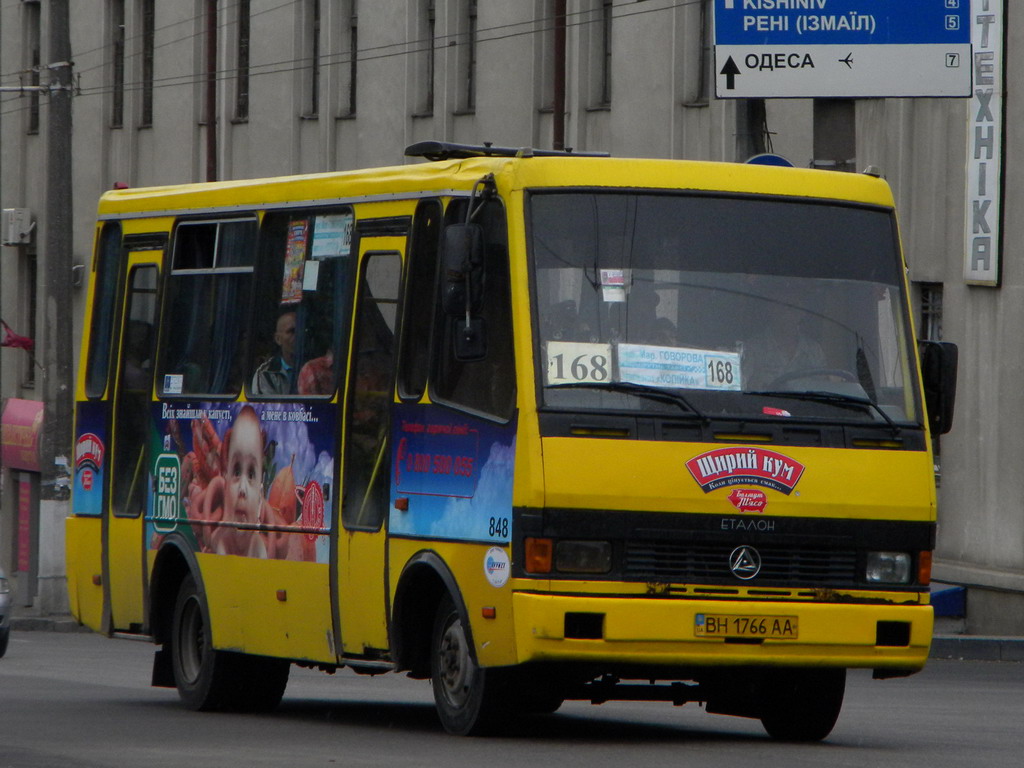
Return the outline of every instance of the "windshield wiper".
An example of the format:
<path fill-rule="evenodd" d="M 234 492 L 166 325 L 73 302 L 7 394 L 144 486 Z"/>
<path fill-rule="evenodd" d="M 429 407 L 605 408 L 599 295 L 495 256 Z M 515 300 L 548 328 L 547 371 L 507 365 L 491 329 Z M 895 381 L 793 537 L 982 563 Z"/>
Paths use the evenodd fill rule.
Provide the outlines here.
<path fill-rule="evenodd" d="M 841 393 L 826 391 L 815 391 L 763 390 L 761 391 L 746 391 L 745 394 L 788 398 L 834 404 L 838 406 L 859 406 L 878 413 L 890 428 L 894 436 L 898 436 L 901 432 L 900 426 L 875 402 L 868 397 L 863 397 Z"/>
<path fill-rule="evenodd" d="M 604 391 L 628 393 L 644 398 L 666 402 L 676 405 L 707 424 L 710 420 L 698 409 L 680 392 L 646 386 L 629 382 L 566 382 L 562 383 L 547 385 L 546 388 L 556 389 L 569 388 L 595 389 Z"/>

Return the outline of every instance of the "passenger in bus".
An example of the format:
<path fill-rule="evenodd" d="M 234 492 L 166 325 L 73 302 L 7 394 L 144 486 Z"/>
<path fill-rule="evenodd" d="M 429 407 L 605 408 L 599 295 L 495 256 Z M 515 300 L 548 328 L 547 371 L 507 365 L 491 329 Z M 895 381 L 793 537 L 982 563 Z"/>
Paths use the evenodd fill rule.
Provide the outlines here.
<path fill-rule="evenodd" d="M 324 355 L 310 360 L 303 365 L 298 375 L 298 393 L 304 395 L 322 395 L 331 394 L 334 389 L 333 351 L 328 349 Z"/>
<path fill-rule="evenodd" d="M 663 346 L 678 346 L 676 325 L 667 317 L 661 315 L 658 310 L 661 300 L 661 296 L 652 283 L 638 280 L 632 286 L 628 297 L 625 336 L 629 342 Z"/>
<path fill-rule="evenodd" d="M 278 317 L 273 338 L 278 350 L 276 354 L 263 361 L 257 368 L 253 376 L 250 389 L 254 395 L 276 395 L 291 394 L 295 387 L 294 355 L 296 330 L 296 312 L 289 310 L 284 312 Z"/>
<path fill-rule="evenodd" d="M 130 320 L 126 328 L 125 355 L 123 378 L 123 386 L 129 390 L 142 391 L 150 387 L 152 382 L 150 352 L 151 348 L 152 328 L 151 324 L 140 320 Z"/>
<path fill-rule="evenodd" d="M 551 306 L 543 316 L 545 320 L 545 339 L 557 341 L 581 341 L 589 330 L 582 326 L 577 313 L 576 302 L 571 299 L 565 299 Z"/>

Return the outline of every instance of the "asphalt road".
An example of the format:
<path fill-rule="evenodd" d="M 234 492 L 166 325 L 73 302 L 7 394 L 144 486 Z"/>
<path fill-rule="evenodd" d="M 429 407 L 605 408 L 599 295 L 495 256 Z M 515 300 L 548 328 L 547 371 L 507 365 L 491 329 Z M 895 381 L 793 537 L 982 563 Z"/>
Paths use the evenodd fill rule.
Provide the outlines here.
<path fill-rule="evenodd" d="M 473 766 L 587 768 L 652 766 L 829 768 L 886 766 L 1018 768 L 1022 763 L 1020 743 L 1024 730 L 1024 662 L 932 661 L 923 673 L 906 679 L 873 682 L 866 672 L 850 673 L 845 708 L 831 737 L 821 744 L 795 745 L 770 741 L 757 721 L 709 715 L 693 704 L 678 709 L 663 703 L 612 703 L 598 707 L 570 701 L 555 715 L 524 720 L 500 738 L 456 738 L 443 733 L 434 715 L 429 685 L 392 674 L 368 679 L 344 670 L 333 676 L 295 668 L 282 706 L 272 715 L 201 714 L 182 709 L 173 690 L 148 687 L 153 646 L 83 633 L 14 632 L 7 656 L 0 660 L 0 768 L 124 766 L 156 767 L 299 766 Z"/>

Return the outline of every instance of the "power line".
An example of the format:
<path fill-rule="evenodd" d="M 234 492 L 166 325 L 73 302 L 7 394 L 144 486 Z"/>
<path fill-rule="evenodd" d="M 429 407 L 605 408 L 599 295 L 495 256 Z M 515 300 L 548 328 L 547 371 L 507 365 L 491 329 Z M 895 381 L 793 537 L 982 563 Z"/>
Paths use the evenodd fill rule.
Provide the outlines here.
<path fill-rule="evenodd" d="M 420 54 L 441 48 L 460 47 L 468 44 L 465 33 L 453 33 L 426 39 L 396 42 L 358 49 L 355 56 L 356 62 L 367 62 Z M 555 17 L 548 16 L 477 29 L 477 45 L 548 32 L 554 28 Z M 304 70 L 311 67 L 309 56 L 251 65 L 248 72 L 250 79 Z M 664 12 L 707 2 L 711 0 L 679 0 L 673 3 L 649 8 L 633 8 L 615 13 L 613 8 L 613 20 Z M 207 80 L 206 71 L 153 79 L 151 88 L 192 87 Z M 567 14 L 566 27 L 579 27 L 599 23 L 594 8 Z M 322 54 L 318 60 L 321 67 L 345 66 L 352 62 L 351 51 Z M 110 85 L 79 87 L 79 93 L 84 97 L 94 97 L 113 93 L 116 89 Z M 202 32 L 195 32 L 160 43 L 153 48 L 164 48 L 201 37 Z M 218 69 L 215 74 L 218 82 L 229 81 L 237 75 L 237 68 Z M 259 11 L 252 15 L 261 15 L 280 10 L 301 0 L 288 1 Z M 142 90 L 147 86 L 142 80 L 122 84 L 125 93 Z M 165 30 L 198 20 L 199 16 L 165 25 L 158 29 Z M 106 66 L 106 62 L 75 73 L 79 75 L 91 72 Z M 80 56 L 105 50 L 107 45 L 84 52 Z M 233 21 L 227 21 L 220 25 L 220 29 L 235 25 Z M 127 58 L 134 59 L 142 53 L 134 53 Z M 19 110 L 9 110 L 0 114 L 10 114 Z M 140 34 L 128 39 L 139 40 Z"/>

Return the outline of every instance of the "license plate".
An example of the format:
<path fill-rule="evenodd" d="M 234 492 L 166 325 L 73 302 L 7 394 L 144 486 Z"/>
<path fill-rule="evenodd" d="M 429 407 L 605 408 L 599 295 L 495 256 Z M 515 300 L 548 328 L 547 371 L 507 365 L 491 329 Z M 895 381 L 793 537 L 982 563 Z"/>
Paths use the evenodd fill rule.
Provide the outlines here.
<path fill-rule="evenodd" d="M 697 614 L 695 618 L 695 635 L 701 637 L 772 639 L 794 640 L 798 638 L 798 616 Z"/>

